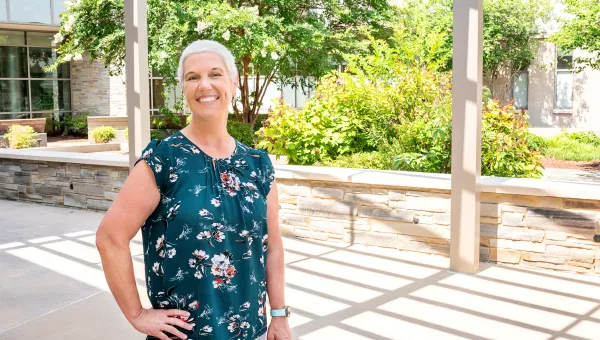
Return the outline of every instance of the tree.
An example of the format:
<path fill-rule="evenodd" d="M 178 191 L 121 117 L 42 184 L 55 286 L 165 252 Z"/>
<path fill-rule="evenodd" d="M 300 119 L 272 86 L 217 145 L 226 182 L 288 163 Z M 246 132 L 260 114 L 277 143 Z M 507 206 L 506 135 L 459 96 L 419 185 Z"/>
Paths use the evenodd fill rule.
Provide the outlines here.
<path fill-rule="evenodd" d="M 511 79 L 517 72 L 530 66 L 534 60 L 539 40 L 540 24 L 548 18 L 550 8 L 548 0 L 537 1 L 529 0 L 484 0 L 483 59 L 484 83 L 492 88 L 494 80 L 504 71 L 509 71 Z M 410 59 L 425 63 L 439 70 L 450 70 L 452 66 L 452 56 L 453 0 L 411 0 L 399 10 L 399 32 L 405 35 L 404 44 L 400 49 L 405 53 L 404 62 Z"/>
<path fill-rule="evenodd" d="M 153 69 L 165 77 L 167 84 L 176 84 L 176 70 L 181 51 L 190 43 L 199 39 L 209 39 L 219 41 L 229 48 L 235 56 L 239 72 L 239 97 L 233 107 L 237 120 L 253 124 L 270 82 L 275 81 L 282 85 L 294 82 L 297 75 L 319 77 L 332 69 L 343 60 L 341 54 L 365 51 L 360 43 L 361 31 L 365 29 L 379 36 L 385 35 L 385 22 L 389 19 L 390 7 L 386 0 L 274 0 L 148 0 L 148 30 L 149 64 Z M 82 54 L 87 52 L 94 59 L 102 59 L 112 75 L 123 72 L 125 55 L 124 16 L 123 0 L 68 0 L 62 18 L 61 28 L 55 39 L 60 44 L 57 64 L 73 59 L 81 59 Z"/>
<path fill-rule="evenodd" d="M 556 44 L 558 49 L 565 51 L 572 51 L 579 48 L 590 53 L 588 55 L 575 58 L 574 63 L 576 69 L 580 70 L 587 66 L 600 71 L 600 2 L 597 0 L 561 0 L 565 6 L 564 11 L 566 15 L 559 20 L 561 25 L 560 30 L 550 38 Z"/>

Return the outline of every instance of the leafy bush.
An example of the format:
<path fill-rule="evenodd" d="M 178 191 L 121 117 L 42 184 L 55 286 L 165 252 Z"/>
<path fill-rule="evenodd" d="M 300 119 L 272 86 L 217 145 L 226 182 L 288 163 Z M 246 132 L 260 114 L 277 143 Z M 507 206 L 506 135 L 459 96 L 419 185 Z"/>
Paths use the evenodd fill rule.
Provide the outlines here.
<path fill-rule="evenodd" d="M 163 137 L 160 132 L 156 131 L 151 131 L 151 136 L 150 136 L 152 140 L 162 140 L 163 138 Z"/>
<path fill-rule="evenodd" d="M 35 131 L 32 126 L 25 126 L 16 124 L 10 126 L 8 132 L 4 136 L 8 141 L 10 148 L 17 149 L 28 148 L 36 143 L 38 134 Z"/>
<path fill-rule="evenodd" d="M 250 124 L 240 122 L 233 120 L 228 120 L 227 125 L 227 130 L 230 135 L 242 143 L 252 147 L 256 145 L 256 137 Z"/>
<path fill-rule="evenodd" d="M 561 160 L 578 161 L 595 161 L 600 160 L 600 136 L 597 135 L 591 132 L 568 133 L 564 130 L 560 135 L 547 139 L 547 146 L 544 150 L 543 154 L 547 157 Z"/>
<path fill-rule="evenodd" d="M 116 137 L 116 131 L 113 127 L 107 126 L 102 126 L 96 128 L 92 130 L 92 136 L 96 143 L 107 143 L 109 142 Z"/>
<path fill-rule="evenodd" d="M 373 151 L 369 152 L 362 152 L 341 156 L 334 160 L 323 160 L 315 165 L 325 166 L 347 168 L 369 169 L 388 170 L 392 170 L 392 158 L 390 153 L 379 151 Z"/>
<path fill-rule="evenodd" d="M 492 176 L 515 177 L 541 177 L 543 168 L 541 161 L 540 140 L 528 132 L 527 114 L 515 110 L 512 105 L 501 105 L 495 101 L 488 101 L 483 108 L 482 141 L 482 174 Z M 451 127 L 450 113 L 439 116 L 435 119 L 419 119 L 399 127 L 400 137 L 396 145 L 405 151 L 394 158 L 393 168 L 400 170 L 450 173 L 451 167 Z"/>
<path fill-rule="evenodd" d="M 286 154 L 289 162 L 296 164 L 310 164 L 323 160 L 332 159 L 358 152 L 369 152 L 377 150 L 382 145 L 391 143 L 397 136 L 396 126 L 421 116 L 430 115 L 446 107 L 439 102 L 446 99 L 450 82 L 449 74 L 433 71 L 419 65 L 410 65 L 399 62 L 397 51 L 383 43 L 372 41 L 373 55 L 366 58 L 347 56 L 348 65 L 345 72 L 335 72 L 320 79 L 314 95 L 300 112 L 295 110 L 284 103 L 280 103 L 274 108 L 264 126 L 259 132 L 261 139 L 258 145 L 276 154 Z"/>
<path fill-rule="evenodd" d="M 58 121 L 54 120 L 54 126 L 53 131 L 55 135 L 60 134 L 64 136 L 70 135 L 83 137 L 87 137 L 88 133 L 88 126 L 87 119 L 90 114 L 80 114 L 76 115 L 64 114 Z"/>

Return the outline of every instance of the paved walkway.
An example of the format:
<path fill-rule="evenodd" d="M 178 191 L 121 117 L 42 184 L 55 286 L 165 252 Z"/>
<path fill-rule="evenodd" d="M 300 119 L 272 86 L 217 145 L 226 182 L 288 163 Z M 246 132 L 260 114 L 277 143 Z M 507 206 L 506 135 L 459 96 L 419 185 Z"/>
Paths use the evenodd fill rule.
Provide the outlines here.
<path fill-rule="evenodd" d="M 481 272 L 475 276 L 450 273 L 447 258 L 356 245 L 330 244 L 287 238 L 284 242 L 286 253 L 287 301 L 295 311 L 290 319 L 295 339 L 309 340 L 406 339 L 442 339 L 579 340 L 600 338 L 600 278 L 580 275 L 571 275 L 482 264 Z M 94 231 L 103 215 L 99 213 L 0 200 L 0 323 L 0 340 L 61 339 L 144 339 L 127 324 L 107 289 L 97 252 L 94 246 Z M 143 291 L 142 248 L 138 238 L 132 241 L 132 251 L 139 288 Z"/>

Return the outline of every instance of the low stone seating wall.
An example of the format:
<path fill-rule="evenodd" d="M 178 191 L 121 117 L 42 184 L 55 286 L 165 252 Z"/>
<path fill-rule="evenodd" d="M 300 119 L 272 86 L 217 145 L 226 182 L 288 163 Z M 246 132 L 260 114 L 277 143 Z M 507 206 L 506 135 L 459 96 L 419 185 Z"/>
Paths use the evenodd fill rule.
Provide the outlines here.
<path fill-rule="evenodd" d="M 450 175 L 293 166 L 275 166 L 280 200 L 280 222 L 283 235 L 345 243 L 355 243 L 448 256 L 450 232 Z M 541 180 L 482 177 L 481 182 L 481 229 L 480 260 L 515 265 L 600 275 L 600 244 L 593 241 L 594 234 L 598 233 L 600 220 L 600 184 L 552 182 Z M 95 210 L 107 210 L 117 195 L 128 173 L 128 160 L 126 155 L 104 155 L 5 150 L 0 150 L 0 198 Z"/>

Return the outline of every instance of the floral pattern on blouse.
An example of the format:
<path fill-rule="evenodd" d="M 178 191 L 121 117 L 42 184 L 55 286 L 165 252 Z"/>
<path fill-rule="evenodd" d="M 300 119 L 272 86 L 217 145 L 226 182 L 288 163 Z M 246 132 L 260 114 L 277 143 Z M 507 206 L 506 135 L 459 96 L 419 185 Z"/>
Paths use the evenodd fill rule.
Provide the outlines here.
<path fill-rule="evenodd" d="M 179 309 L 189 311 L 191 315 L 186 321 L 194 326 L 191 331 L 179 329 L 191 339 L 254 339 L 266 333 L 266 261 L 268 246 L 267 209 L 266 199 L 274 179 L 274 169 L 268 156 L 264 151 L 251 148 L 236 141 L 236 149 L 229 158 L 215 159 L 207 155 L 181 133 L 177 132 L 163 140 L 154 140 L 145 148 L 139 160 L 144 160 L 151 168 L 161 195 L 159 205 L 142 226 L 147 292 L 153 307 L 157 309 Z"/>

